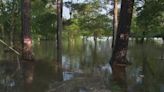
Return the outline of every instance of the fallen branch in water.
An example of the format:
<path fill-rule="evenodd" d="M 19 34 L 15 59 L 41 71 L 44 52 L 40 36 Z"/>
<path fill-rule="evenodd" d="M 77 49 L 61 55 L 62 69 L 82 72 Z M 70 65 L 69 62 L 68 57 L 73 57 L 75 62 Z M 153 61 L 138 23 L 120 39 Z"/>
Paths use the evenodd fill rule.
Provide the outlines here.
<path fill-rule="evenodd" d="M 19 52 L 10 46 L 2 40 L 0 38 L 0 42 L 4 45 L 6 46 L 11 50 L 18 55 L 21 55 Z"/>

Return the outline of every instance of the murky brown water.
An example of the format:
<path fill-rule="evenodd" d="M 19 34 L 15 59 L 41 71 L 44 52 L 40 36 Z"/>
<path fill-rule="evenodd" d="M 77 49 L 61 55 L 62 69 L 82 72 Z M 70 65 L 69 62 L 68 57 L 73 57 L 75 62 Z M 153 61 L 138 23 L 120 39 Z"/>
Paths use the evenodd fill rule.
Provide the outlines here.
<path fill-rule="evenodd" d="M 66 41 L 63 42 L 62 69 L 63 72 L 59 71 L 60 69 L 57 68 L 55 49 L 55 41 L 34 41 L 34 45 L 33 49 L 36 60 L 33 62 L 22 61 L 18 61 L 17 56 L 13 53 L 4 51 L 4 46 L 0 46 L 1 50 L 0 51 L 0 92 L 124 92 L 119 86 L 112 83 L 111 78 L 112 71 L 108 63 L 110 59 L 111 53 L 111 40 L 98 40 L 96 47 L 91 39 L 86 40 L 78 39 L 71 43 L 69 43 Z M 138 44 L 131 40 L 129 45 L 128 60 L 133 64 L 126 67 L 126 76 L 124 76 L 126 82 L 122 85 L 126 85 L 124 89 L 125 92 L 164 92 L 164 72 L 163 74 L 164 66 L 164 46 L 158 42 L 150 41 L 145 42 L 144 45 Z M 63 81 L 60 80 L 63 79 Z"/>

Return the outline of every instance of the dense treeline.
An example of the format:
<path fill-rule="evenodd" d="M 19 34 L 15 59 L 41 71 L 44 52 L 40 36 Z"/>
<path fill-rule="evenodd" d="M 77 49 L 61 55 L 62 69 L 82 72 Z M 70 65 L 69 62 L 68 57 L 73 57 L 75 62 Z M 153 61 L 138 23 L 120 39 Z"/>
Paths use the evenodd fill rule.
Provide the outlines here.
<path fill-rule="evenodd" d="M 41 40 L 45 39 L 44 43 L 50 41 L 49 43 L 54 44 L 52 48 L 48 43 L 43 49 L 46 49 L 42 54 L 49 52 L 46 50 L 54 50 L 53 53 L 55 52 L 53 61 L 55 68 L 55 75 L 57 75 L 57 81 L 64 81 L 63 65 L 63 61 L 66 62 L 72 61 L 72 52 L 78 56 L 77 51 L 73 51 L 74 47 L 75 40 L 80 40 L 76 38 L 82 36 L 86 38 L 93 35 L 94 41 L 93 45 L 88 44 L 86 39 L 80 39 L 82 45 L 76 46 L 81 49 L 79 51 L 80 53 L 84 50 L 88 51 L 82 56 L 78 57 L 81 64 L 85 64 L 87 60 L 87 62 L 91 63 L 91 68 L 97 67 L 101 68 L 100 62 L 104 61 L 106 60 L 101 59 L 97 61 L 99 55 L 101 57 L 99 50 L 100 46 L 101 42 L 97 41 L 98 37 L 107 36 L 105 37 L 113 36 L 112 45 L 113 47 L 110 53 L 106 51 L 105 47 L 102 47 L 104 50 L 100 49 L 104 53 L 111 54 L 111 59 L 107 62 L 111 64 L 107 67 L 111 66 L 112 70 L 112 75 L 111 80 L 112 78 L 114 84 L 118 84 L 118 85 L 125 90 L 122 91 L 126 92 L 127 89 L 126 84 L 126 70 L 127 66 L 131 64 L 130 60 L 131 59 L 127 58 L 129 37 L 133 37 L 141 40 L 142 44 L 140 43 L 143 54 L 141 54 L 143 57 L 143 73 L 145 72 L 144 68 L 147 62 L 146 56 L 144 53 L 144 38 L 162 37 L 164 41 L 164 4 L 163 0 L 82 0 L 29 0 L 0 0 L 0 42 L 5 45 L 4 50 L 5 53 L 11 52 L 5 48 L 8 48 L 15 52 L 18 56 L 22 55 L 21 62 L 19 62 L 19 58 L 17 55 L 18 65 L 20 69 L 22 64 L 24 69 L 23 73 L 25 86 L 29 86 L 33 83 L 35 68 L 34 63 L 39 63 L 35 57 L 33 53 L 33 48 L 35 48 L 33 44 L 37 39 L 38 47 L 41 47 Z M 68 61 L 65 59 L 64 61 L 64 50 L 67 46 L 67 51 L 70 55 Z M 110 41 L 109 39 L 105 42 L 107 45 L 106 49 L 110 48 Z M 69 10 L 65 16 L 65 10 L 62 8 L 66 8 Z M 40 48 L 37 50 L 41 51 L 42 49 Z M 162 60 L 164 55 L 161 55 Z M 146 79 L 143 74 L 143 79 Z M 84 59 L 88 57 L 91 59 Z M 80 70 L 80 64 L 78 64 L 79 68 Z M 75 60 L 76 63 L 79 60 Z M 46 55 L 49 56 L 49 54 Z"/>
<path fill-rule="evenodd" d="M 83 2 L 78 1 L 74 0 L 70 0 L 66 1 L 62 1 L 64 2 L 63 7 L 65 7 L 69 9 L 70 13 L 70 18 L 64 18 L 64 26 L 63 37 L 68 37 L 72 38 L 76 37 L 80 35 L 87 36 L 95 36 L 93 37 L 107 36 L 112 35 L 112 23 L 113 9 L 114 1 L 104 0 L 87 0 Z M 163 37 L 164 35 L 163 29 L 164 27 L 164 22 L 163 24 L 164 16 L 163 12 L 164 8 L 164 4 L 162 0 L 135 0 L 135 6 L 134 10 L 132 27 L 131 32 L 131 36 L 138 37 Z M 54 37 L 56 26 L 56 22 L 55 22 L 57 19 L 56 14 L 57 16 L 56 7 L 56 2 L 53 0 L 34 0 L 32 1 L 31 2 L 31 30 L 33 38 L 38 38 L 49 39 L 56 38 Z M 1 38 L 16 39 L 21 33 L 21 0 L 0 0 L 0 22 Z M 118 5 L 120 5 L 120 1 L 118 0 Z M 10 33 L 10 35 L 7 34 Z M 120 10 L 119 8 L 118 11 Z"/>

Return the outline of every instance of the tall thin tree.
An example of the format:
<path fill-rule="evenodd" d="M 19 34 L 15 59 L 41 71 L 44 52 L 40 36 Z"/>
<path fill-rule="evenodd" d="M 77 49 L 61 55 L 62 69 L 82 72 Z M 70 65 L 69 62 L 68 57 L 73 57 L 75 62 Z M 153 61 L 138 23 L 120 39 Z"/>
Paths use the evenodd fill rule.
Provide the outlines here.
<path fill-rule="evenodd" d="M 30 60 L 32 60 L 33 56 L 32 55 L 32 39 L 30 33 L 31 28 L 30 19 L 31 21 L 30 16 L 31 2 L 31 0 L 22 0 L 22 39 L 23 49 L 22 53 L 23 59 Z"/>
<path fill-rule="evenodd" d="M 11 18 L 11 22 L 10 27 L 11 25 L 10 32 L 10 37 L 9 35 L 10 41 L 10 46 L 13 47 L 14 39 L 13 32 L 14 34 L 15 28 L 15 20 L 16 16 L 15 18 L 16 13 L 15 15 L 16 8 L 15 5 L 16 4 L 16 0 L 12 0 L 12 9 Z"/>
<path fill-rule="evenodd" d="M 62 26 L 63 28 L 62 21 L 62 16 L 63 4 L 63 0 L 57 0 L 57 36 L 56 34 L 57 40 L 56 39 L 57 43 L 57 65 L 58 69 L 57 67 L 59 75 L 62 75 L 62 28 L 63 30 Z M 63 79 L 63 78 L 59 78 L 61 82 Z"/>
<path fill-rule="evenodd" d="M 114 4 L 113 17 L 113 35 L 112 44 L 112 48 L 113 48 L 115 44 L 117 31 L 118 25 L 118 0 L 114 0 Z"/>

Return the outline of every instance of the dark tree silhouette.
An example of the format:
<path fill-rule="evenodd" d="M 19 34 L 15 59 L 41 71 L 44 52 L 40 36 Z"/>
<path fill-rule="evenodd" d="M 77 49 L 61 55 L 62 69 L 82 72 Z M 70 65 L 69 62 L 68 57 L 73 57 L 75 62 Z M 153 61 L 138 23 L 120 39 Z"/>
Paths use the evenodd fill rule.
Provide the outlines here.
<path fill-rule="evenodd" d="M 61 75 L 62 73 L 62 40 L 61 42 L 62 36 L 61 38 L 62 34 L 62 28 L 63 30 L 62 26 L 63 28 L 62 21 L 62 14 L 63 4 L 63 0 L 57 0 L 57 36 L 56 34 L 57 40 L 56 39 L 57 43 L 57 60 L 58 74 Z M 60 77 L 61 79 L 60 78 L 61 82 L 63 79 L 64 78 Z"/>
<path fill-rule="evenodd" d="M 125 81 L 125 71 L 126 73 L 125 69 L 127 64 L 126 54 L 127 55 L 128 44 L 130 29 L 132 16 L 134 0 L 122 0 L 121 6 L 120 17 L 118 27 L 116 39 L 116 41 L 113 52 L 112 51 L 112 55 L 110 63 L 112 67 L 113 73 L 113 79 L 114 81 L 124 83 Z"/>
<path fill-rule="evenodd" d="M 26 60 L 32 60 L 33 56 L 32 58 L 32 39 L 30 33 L 31 28 L 30 21 L 30 16 L 31 2 L 30 0 L 22 0 L 22 36 L 23 38 L 22 43 L 23 45 L 22 58 Z"/>
<path fill-rule="evenodd" d="M 126 56 L 128 47 L 128 43 L 130 30 L 132 15 L 133 7 L 134 0 L 122 0 L 120 15 L 120 19 L 118 27 L 117 35 L 116 39 L 116 43 L 114 47 L 114 49 L 112 53 L 111 63 L 112 65 L 115 64 L 122 64 L 122 65 L 126 64 Z"/>

